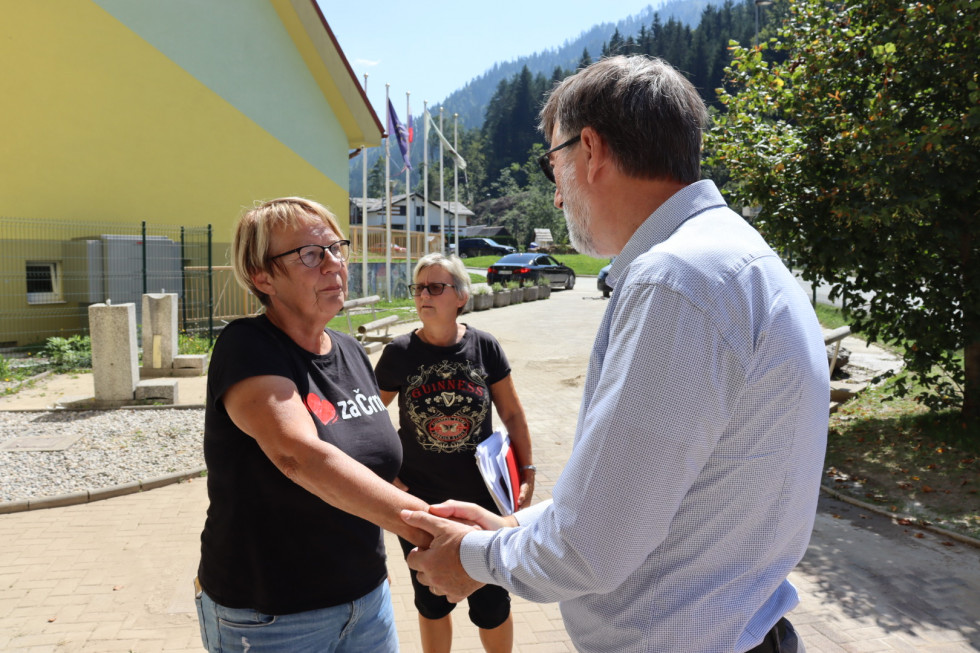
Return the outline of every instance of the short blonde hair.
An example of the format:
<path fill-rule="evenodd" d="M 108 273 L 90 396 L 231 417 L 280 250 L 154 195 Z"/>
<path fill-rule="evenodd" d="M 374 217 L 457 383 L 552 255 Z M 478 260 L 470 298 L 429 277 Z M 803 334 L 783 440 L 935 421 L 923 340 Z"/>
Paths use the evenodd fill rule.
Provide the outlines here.
<path fill-rule="evenodd" d="M 413 272 L 413 283 L 417 283 L 421 272 L 430 267 L 442 267 L 452 276 L 457 296 L 465 301 L 469 299 L 471 286 L 469 274 L 461 260 L 455 256 L 447 256 L 441 253 L 432 253 L 421 258 L 416 265 Z M 461 306 L 457 311 L 457 315 L 461 314 L 463 310 Z"/>
<path fill-rule="evenodd" d="M 264 306 L 268 306 L 269 296 L 257 289 L 251 277 L 258 272 L 265 272 L 273 276 L 283 270 L 281 260 L 269 260 L 269 246 L 272 232 L 278 229 L 290 229 L 313 223 L 322 223 L 329 227 L 340 239 L 344 237 L 335 216 L 324 206 L 314 201 L 298 197 L 285 197 L 267 201 L 245 212 L 237 222 L 232 242 L 231 253 L 235 279 L 241 286 L 255 295 Z"/>

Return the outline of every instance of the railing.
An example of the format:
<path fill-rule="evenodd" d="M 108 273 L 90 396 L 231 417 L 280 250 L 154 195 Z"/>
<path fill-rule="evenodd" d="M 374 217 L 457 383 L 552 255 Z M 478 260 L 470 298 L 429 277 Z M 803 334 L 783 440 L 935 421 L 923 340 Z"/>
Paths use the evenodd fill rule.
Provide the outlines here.
<path fill-rule="evenodd" d="M 415 261 L 427 252 L 445 252 L 445 243 L 442 234 L 435 233 L 411 232 L 411 257 Z M 374 260 L 383 260 L 385 256 L 387 233 L 386 227 L 369 227 L 367 229 L 368 258 Z M 391 258 L 396 259 L 405 259 L 407 251 L 406 244 L 406 232 L 402 230 L 391 229 Z M 363 228 L 357 224 L 350 227 L 348 237 L 351 242 L 351 259 L 357 261 L 361 260 L 363 252 Z M 426 239 L 428 248 L 426 251 Z"/>
<path fill-rule="evenodd" d="M 5 352 L 26 351 L 42 346 L 49 337 L 88 334 L 88 306 L 99 302 L 135 303 L 139 325 L 143 293 L 176 293 L 179 298 L 178 322 L 181 330 L 215 337 L 224 324 L 238 317 L 256 314 L 261 308 L 260 302 L 236 283 L 231 266 L 214 266 L 212 252 L 226 247 L 212 243 L 210 226 L 190 227 L 133 223 L 108 223 L 0 218 L 0 350 Z M 392 297 L 406 296 L 409 273 L 405 255 L 411 254 L 411 264 L 427 252 L 444 251 L 443 235 L 411 232 L 411 250 L 406 252 L 406 231 L 391 230 L 391 259 L 400 263 L 387 271 L 371 271 L 368 276 L 373 289 L 364 294 L 362 286 L 363 228 L 356 225 L 350 229 L 351 249 L 351 296 L 378 292 L 390 284 Z M 383 227 L 367 228 L 368 260 L 375 264 L 386 261 L 387 230 Z"/>

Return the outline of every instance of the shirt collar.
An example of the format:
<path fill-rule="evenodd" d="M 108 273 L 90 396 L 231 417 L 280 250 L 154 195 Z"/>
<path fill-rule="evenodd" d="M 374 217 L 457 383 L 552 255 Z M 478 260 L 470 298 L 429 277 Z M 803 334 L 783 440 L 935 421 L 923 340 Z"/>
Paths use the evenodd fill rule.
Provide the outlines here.
<path fill-rule="evenodd" d="M 689 219 L 707 210 L 728 205 L 712 180 L 701 180 L 685 187 L 675 193 L 649 216 L 633 234 L 613 263 L 607 277 L 608 285 L 615 288 L 619 278 L 627 268 L 637 257 L 668 238 L 679 226 Z"/>

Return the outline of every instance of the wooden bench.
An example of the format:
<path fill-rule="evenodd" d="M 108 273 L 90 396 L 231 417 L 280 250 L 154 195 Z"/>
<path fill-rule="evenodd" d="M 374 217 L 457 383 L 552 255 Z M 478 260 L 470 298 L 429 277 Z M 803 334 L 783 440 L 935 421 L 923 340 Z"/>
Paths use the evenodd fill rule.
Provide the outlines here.
<path fill-rule="evenodd" d="M 824 336 L 825 347 L 834 344 L 834 352 L 830 361 L 829 366 L 830 373 L 832 374 L 836 364 L 841 345 L 841 341 L 846 337 L 850 335 L 851 331 L 850 326 L 846 325 L 833 330 Z"/>
<path fill-rule="evenodd" d="M 394 336 L 389 333 L 389 328 L 400 321 L 399 316 L 395 315 L 377 318 L 376 305 L 382 299 L 377 294 L 366 297 L 348 300 L 344 304 L 344 308 L 347 318 L 349 333 L 360 341 L 369 354 L 392 340 Z M 351 309 L 360 309 L 370 309 L 372 320 L 357 327 L 356 333 L 351 319 Z"/>

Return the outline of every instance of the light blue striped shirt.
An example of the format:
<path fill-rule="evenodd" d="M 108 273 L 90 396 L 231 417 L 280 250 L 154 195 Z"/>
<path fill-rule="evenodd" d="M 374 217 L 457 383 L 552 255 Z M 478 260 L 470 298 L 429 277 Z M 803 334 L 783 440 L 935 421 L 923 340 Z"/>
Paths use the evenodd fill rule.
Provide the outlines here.
<path fill-rule="evenodd" d="M 592 652 L 740 653 L 756 646 L 780 617 L 799 602 L 787 576 L 806 551 L 814 520 L 828 427 L 829 381 L 822 332 L 807 298 L 785 266 L 754 229 L 729 209 L 712 181 L 701 181 L 676 193 L 637 230 L 611 268 L 608 281 L 614 289 L 591 353 L 573 452 L 553 490 L 553 499 L 517 513 L 521 527 L 466 535 L 460 554 L 466 572 L 476 580 L 499 585 L 530 601 L 560 601 L 566 627 L 577 649 Z"/>

